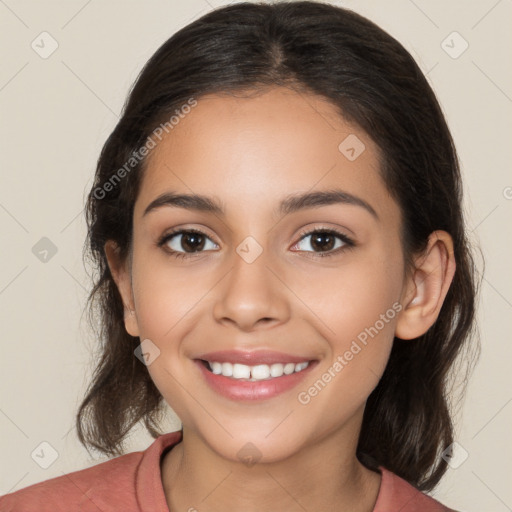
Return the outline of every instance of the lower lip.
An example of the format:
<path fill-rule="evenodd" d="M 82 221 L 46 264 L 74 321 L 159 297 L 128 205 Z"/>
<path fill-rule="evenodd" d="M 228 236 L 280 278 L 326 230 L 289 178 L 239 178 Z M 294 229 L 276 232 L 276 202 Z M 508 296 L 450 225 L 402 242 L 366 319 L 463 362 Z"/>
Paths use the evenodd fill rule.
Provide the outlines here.
<path fill-rule="evenodd" d="M 256 381 L 245 381 L 222 376 L 224 375 L 215 374 L 208 370 L 200 360 L 195 361 L 206 381 L 213 390 L 229 399 L 236 400 L 251 401 L 268 399 L 274 397 L 291 389 L 303 380 L 316 365 L 318 361 L 313 361 L 309 363 L 308 367 L 299 372 L 266 380 Z"/>

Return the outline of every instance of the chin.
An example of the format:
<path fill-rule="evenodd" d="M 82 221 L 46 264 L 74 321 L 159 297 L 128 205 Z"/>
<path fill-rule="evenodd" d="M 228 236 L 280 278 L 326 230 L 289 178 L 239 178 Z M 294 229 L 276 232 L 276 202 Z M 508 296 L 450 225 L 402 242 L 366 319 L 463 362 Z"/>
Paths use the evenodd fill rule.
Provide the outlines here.
<path fill-rule="evenodd" d="M 291 438 L 288 432 L 284 428 L 282 433 L 272 432 L 268 429 L 253 430 L 251 433 L 228 426 L 227 430 L 232 433 L 233 438 L 227 434 L 225 435 L 211 437 L 211 431 L 202 437 L 212 450 L 222 457 L 233 462 L 242 463 L 250 467 L 258 463 L 273 463 L 281 461 L 290 457 L 297 453 L 305 443 L 298 438 Z"/>

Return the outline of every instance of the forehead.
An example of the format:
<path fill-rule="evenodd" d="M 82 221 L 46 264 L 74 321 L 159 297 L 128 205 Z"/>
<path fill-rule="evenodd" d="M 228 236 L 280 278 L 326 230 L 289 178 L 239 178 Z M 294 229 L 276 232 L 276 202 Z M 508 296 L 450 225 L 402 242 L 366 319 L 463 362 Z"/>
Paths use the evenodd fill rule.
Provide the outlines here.
<path fill-rule="evenodd" d="M 251 209 L 254 213 L 275 206 L 285 195 L 336 188 L 361 197 L 382 210 L 390 199 L 379 172 L 379 149 L 359 127 L 344 120 L 337 108 L 323 97 L 294 91 L 283 87 L 276 87 L 259 93 L 246 96 L 228 94 L 210 95 L 199 98 L 195 107 L 191 108 L 156 146 L 149 156 L 134 213 L 141 216 L 145 208 L 156 196 L 169 191 L 189 194 L 193 193 L 218 197 L 233 214 L 239 209 Z"/>

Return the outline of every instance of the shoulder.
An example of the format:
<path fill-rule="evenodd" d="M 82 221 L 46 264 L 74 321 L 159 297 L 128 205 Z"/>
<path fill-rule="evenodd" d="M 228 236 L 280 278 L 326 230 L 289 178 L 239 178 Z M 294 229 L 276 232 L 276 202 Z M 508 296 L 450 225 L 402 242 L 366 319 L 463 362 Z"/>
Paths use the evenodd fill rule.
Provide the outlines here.
<path fill-rule="evenodd" d="M 6 495 L 0 497 L 0 511 L 5 512 L 67 512 L 77 510 L 84 512 L 95 511 L 134 510 L 133 502 L 135 498 L 134 485 L 136 470 L 143 456 L 143 452 L 133 452 L 98 464 L 89 468 L 72 472 L 34 484 Z M 116 497 L 114 504 L 112 498 L 114 488 Z"/>
<path fill-rule="evenodd" d="M 161 479 L 160 466 L 161 456 L 165 450 L 170 449 L 181 440 L 181 431 L 161 435 L 145 450 L 126 454 L 85 469 L 68 473 L 24 488 L 0 497 L 0 512 L 133 512 L 141 510 L 166 510 L 166 501 Z"/>
<path fill-rule="evenodd" d="M 447 507 L 432 497 L 425 494 L 420 491 L 406 481 L 380 465 L 379 469 L 382 475 L 381 485 L 376 504 L 373 512 L 387 512 L 390 510 L 400 510 L 400 512 L 458 512 Z"/>

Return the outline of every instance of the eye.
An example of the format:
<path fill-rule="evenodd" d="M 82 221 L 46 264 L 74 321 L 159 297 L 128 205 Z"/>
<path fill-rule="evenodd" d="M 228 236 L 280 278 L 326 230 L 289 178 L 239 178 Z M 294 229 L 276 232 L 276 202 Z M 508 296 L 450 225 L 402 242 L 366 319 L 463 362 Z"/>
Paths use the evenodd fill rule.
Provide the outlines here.
<path fill-rule="evenodd" d="M 316 252 L 315 248 L 321 252 L 316 253 L 316 256 L 321 257 L 333 256 L 346 249 L 354 248 L 355 242 L 350 238 L 344 234 L 332 229 L 322 228 L 318 228 L 312 231 L 308 231 L 300 233 L 301 239 L 294 247 L 298 246 L 309 237 L 311 237 L 309 244 L 314 250 L 305 252 Z M 342 241 L 336 247 L 336 239 Z M 302 251 L 306 249 L 298 249 Z"/>
<path fill-rule="evenodd" d="M 188 258 L 205 251 L 204 250 L 208 240 L 214 245 L 213 249 L 217 248 L 217 244 L 211 241 L 211 238 L 202 231 L 197 229 L 181 229 L 165 234 L 157 243 L 158 247 L 165 246 L 164 250 L 177 258 Z M 294 247 L 298 246 L 309 237 L 312 237 L 309 245 L 313 247 L 313 251 L 299 248 L 298 251 L 311 252 L 315 252 L 314 256 L 323 257 L 335 255 L 344 250 L 352 248 L 356 245 L 354 241 L 346 235 L 333 229 L 323 228 L 318 228 L 312 231 L 305 231 L 300 234 L 301 238 Z M 336 238 L 341 242 L 336 247 Z M 319 252 L 314 251 L 316 248 Z"/>
<path fill-rule="evenodd" d="M 182 229 L 164 235 L 156 244 L 160 247 L 166 246 L 165 250 L 171 253 L 172 256 L 179 258 L 189 257 L 198 252 L 202 252 L 206 244 L 207 246 L 206 240 L 212 240 L 203 232 L 196 229 Z M 184 253 L 179 249 L 185 248 Z M 212 242 L 215 247 L 217 245 Z"/>

